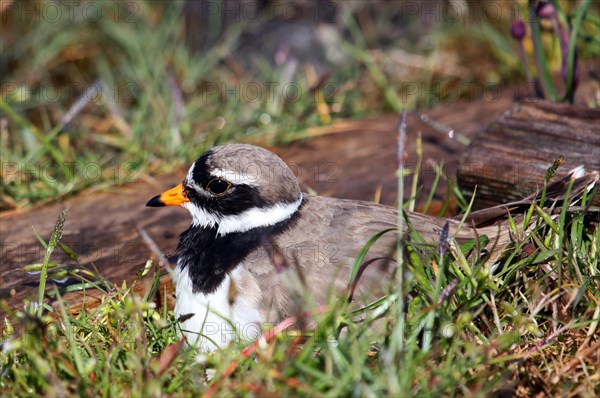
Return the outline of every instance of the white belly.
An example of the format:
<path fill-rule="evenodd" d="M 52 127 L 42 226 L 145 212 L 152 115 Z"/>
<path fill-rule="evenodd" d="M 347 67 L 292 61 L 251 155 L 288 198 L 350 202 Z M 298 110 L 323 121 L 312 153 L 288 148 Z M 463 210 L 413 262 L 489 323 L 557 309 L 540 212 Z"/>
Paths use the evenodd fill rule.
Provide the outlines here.
<path fill-rule="evenodd" d="M 189 344 L 196 345 L 204 352 L 213 351 L 228 344 L 232 341 L 249 341 L 257 339 L 262 333 L 261 326 L 263 320 L 259 308 L 258 297 L 244 293 L 243 289 L 238 289 L 234 301 L 230 303 L 229 293 L 232 279 L 236 288 L 242 285 L 241 276 L 244 267 L 240 265 L 228 275 L 216 291 L 210 294 L 194 293 L 192 287 L 192 282 L 188 273 L 188 268 L 183 270 L 177 265 L 175 282 L 176 288 L 175 319 L 188 314 L 194 314 L 193 316 L 180 324 L 180 334 L 185 336 Z"/>

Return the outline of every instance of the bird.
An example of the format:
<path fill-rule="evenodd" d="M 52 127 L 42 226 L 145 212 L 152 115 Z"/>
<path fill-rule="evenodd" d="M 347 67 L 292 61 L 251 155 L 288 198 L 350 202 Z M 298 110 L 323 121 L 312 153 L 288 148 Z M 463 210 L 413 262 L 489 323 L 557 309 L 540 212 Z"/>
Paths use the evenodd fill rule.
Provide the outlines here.
<path fill-rule="evenodd" d="M 203 352 L 210 352 L 226 346 L 235 339 L 256 340 L 265 328 L 295 313 L 300 299 L 315 305 L 326 303 L 329 296 L 347 294 L 355 260 L 369 239 L 379 233 L 363 260 L 368 265 L 361 274 L 352 295 L 355 301 L 364 303 L 387 287 L 385 282 L 391 280 L 397 267 L 395 252 L 398 240 L 398 212 L 396 208 L 369 202 L 304 194 L 296 177 L 286 163 L 274 153 L 261 147 L 247 144 L 228 144 L 210 148 L 191 165 L 182 183 L 147 201 L 149 207 L 180 206 L 188 210 L 192 218 L 191 226 L 179 237 L 177 264 L 174 271 L 175 299 L 174 314 L 180 325 L 179 334 Z M 459 244 L 485 236 L 489 239 L 481 247 L 486 263 L 493 264 L 511 242 L 512 238 L 506 219 L 507 213 L 531 204 L 532 198 L 472 213 L 470 220 L 445 219 L 409 211 L 403 213 L 403 236 L 420 236 L 411 243 L 418 251 L 439 247 L 441 241 Z M 559 194 L 571 178 L 584 179 L 584 168 L 577 168 L 548 190 Z"/>

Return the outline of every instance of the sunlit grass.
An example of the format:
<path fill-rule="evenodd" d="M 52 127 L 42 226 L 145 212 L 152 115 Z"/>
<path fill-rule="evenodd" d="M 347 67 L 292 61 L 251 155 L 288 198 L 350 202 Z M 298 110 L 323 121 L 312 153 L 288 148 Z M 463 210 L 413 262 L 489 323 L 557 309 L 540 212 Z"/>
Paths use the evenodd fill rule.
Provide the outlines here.
<path fill-rule="evenodd" d="M 55 307 L 41 306 L 39 298 L 14 312 L 1 303 L 7 318 L 1 319 L 0 390 L 3 395 L 92 396 L 228 395 L 387 396 L 394 393 L 405 395 L 492 395 L 506 390 L 526 394 L 598 396 L 600 383 L 596 369 L 600 315 L 600 233 L 593 215 L 564 210 L 557 220 L 544 209 L 532 207 L 528 217 L 537 228 L 525 238 L 524 228 L 512 231 L 519 240 L 494 276 L 477 256 L 469 256 L 459 250 L 440 257 L 437 247 L 424 255 L 408 244 L 404 254 L 407 261 L 405 328 L 400 345 L 391 343 L 398 320 L 398 294 L 394 290 L 360 312 L 365 321 L 356 323 L 357 311 L 334 299 L 319 311 L 310 312 L 319 327 L 299 334 L 281 333 L 246 356 L 243 350 L 249 343 L 241 341 L 224 350 L 205 356 L 179 346 L 172 312 L 154 302 L 158 279 L 142 294 L 133 293 L 135 284 L 125 286 L 104 280 L 88 263 L 67 270 L 49 258 L 26 269 L 55 280 L 70 277 L 80 281 L 68 289 L 96 289 L 102 292 L 102 304 L 73 313 L 57 289 L 47 290 L 41 280 L 39 294 L 57 299 Z M 223 40 L 199 54 L 184 46 L 180 4 L 134 2 L 139 8 L 134 24 L 112 16 L 95 21 L 61 19 L 56 23 L 14 24 L 14 33 L 21 38 L 9 47 L 2 36 L 2 53 L 11 63 L 10 73 L 2 75 L 0 209 L 13 209 L 63 198 L 88 187 L 99 188 L 188 164 L 206 148 L 221 142 L 261 139 L 265 142 L 291 141 L 302 127 L 331 123 L 340 118 L 360 118 L 385 112 L 436 106 L 451 100 L 443 96 L 407 95 L 413 87 L 440 92 L 464 83 L 467 89 L 518 80 L 518 62 L 505 23 L 439 26 L 417 40 L 405 38 L 380 50 L 378 39 L 395 24 L 392 13 L 382 12 L 377 21 L 368 15 L 343 15 L 349 33 L 339 42 L 349 58 L 332 70 L 325 83 L 315 81 L 312 71 L 300 68 L 291 77 L 304 94 L 292 102 L 279 91 L 272 100 L 249 101 L 246 97 L 222 93 L 222 88 L 249 87 L 250 83 L 290 81 L 289 70 L 257 56 L 253 71 L 232 68 L 230 56 L 244 27 L 235 25 Z M 597 43 L 598 19 L 592 15 L 581 26 L 591 43 Z M 48 251 L 62 250 L 74 261 L 77 255 L 59 243 L 43 242 Z M 407 21 L 406 34 L 416 31 L 421 22 Z M 598 55 L 593 45 L 582 48 L 584 54 Z M 122 5 L 110 1 L 105 16 Z M 440 166 L 434 185 L 443 177 Z M 145 272 L 157 272 L 150 262 Z M 58 240 L 62 221 L 53 234 Z M 410 233 L 411 242 L 421 238 Z M 469 204 L 459 197 L 463 209 Z"/>
<path fill-rule="evenodd" d="M 594 214 L 576 210 L 585 208 L 590 198 L 586 195 L 575 210 L 563 210 L 558 219 L 542 209 L 533 211 L 529 222 L 534 229 L 514 224 L 515 245 L 504 256 L 500 269 L 493 275 L 476 245 L 449 245 L 444 252 L 437 247 L 428 249 L 419 243 L 422 239 L 411 229 L 405 245 L 405 310 L 399 313 L 397 281 L 391 280 L 389 293 L 360 310 L 334 296 L 324 307 L 312 308 L 281 325 L 270 325 L 272 335 L 260 344 L 240 339 L 222 351 L 201 355 L 177 341 L 177 322 L 166 306 L 157 307 L 153 298 L 159 283 L 158 273 L 142 295 L 134 293 L 135 280 L 130 286 L 115 286 L 96 277 L 105 292 L 100 306 L 72 313 L 56 288 L 46 292 L 58 300 L 53 307 L 25 303 L 24 310 L 12 311 L 2 304 L 6 317 L 2 337 L 0 391 L 16 395 L 125 395 L 144 396 L 202 394 L 210 396 L 260 394 L 316 396 L 411 395 L 490 395 L 505 391 L 534 394 L 541 391 L 553 395 L 594 395 L 599 385 L 594 357 L 599 319 L 600 230 L 594 226 Z M 398 314 L 404 316 L 405 331 L 400 345 L 394 343 Z M 289 326 L 306 324 L 299 316 L 315 320 L 315 327 L 294 332 Z M 355 261 L 352 282 L 369 247 L 368 243 Z M 66 215 L 61 215 L 53 234 L 58 238 Z M 160 271 L 150 264 L 137 276 Z M 47 250 L 69 250 L 56 244 Z"/>

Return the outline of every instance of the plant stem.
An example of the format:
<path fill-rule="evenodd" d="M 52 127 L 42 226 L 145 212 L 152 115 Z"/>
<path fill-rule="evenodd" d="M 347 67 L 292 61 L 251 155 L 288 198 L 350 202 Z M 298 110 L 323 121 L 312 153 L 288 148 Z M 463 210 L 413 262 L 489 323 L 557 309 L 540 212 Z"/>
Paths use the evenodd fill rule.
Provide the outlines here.
<path fill-rule="evenodd" d="M 535 0 L 529 0 L 529 15 L 532 33 L 532 38 L 534 46 L 534 55 L 539 74 L 540 74 L 548 95 L 549 95 L 551 101 L 555 102 L 557 99 L 557 95 L 547 63 L 546 57 L 543 48 L 541 37 L 541 31 L 536 11 Z"/>
<path fill-rule="evenodd" d="M 38 316 L 42 316 L 44 303 L 43 303 L 47 278 L 48 268 L 51 255 L 60 240 L 64 226 L 68 213 L 68 209 L 64 208 L 61 212 L 58 218 L 47 246 L 45 255 L 41 270 L 38 291 L 38 303 L 37 312 Z"/>
<path fill-rule="evenodd" d="M 391 348 L 392 353 L 395 354 L 403 349 L 405 329 L 404 306 L 404 273 L 403 252 L 404 218 L 403 202 L 404 190 L 404 157 L 406 134 L 406 120 L 407 114 L 404 110 L 398 128 L 398 151 L 397 155 L 398 161 L 398 180 L 397 219 L 398 235 L 396 251 L 397 263 L 397 267 L 396 274 L 398 282 L 399 295 L 398 299 L 397 322 L 394 332 Z"/>
<path fill-rule="evenodd" d="M 575 88 L 574 79 L 576 63 L 576 44 L 577 36 L 584 18 L 591 3 L 591 0 L 584 0 L 582 4 L 578 9 L 573 26 L 569 42 L 567 73 L 565 99 L 568 99 L 570 103 L 574 103 L 574 98 Z"/>

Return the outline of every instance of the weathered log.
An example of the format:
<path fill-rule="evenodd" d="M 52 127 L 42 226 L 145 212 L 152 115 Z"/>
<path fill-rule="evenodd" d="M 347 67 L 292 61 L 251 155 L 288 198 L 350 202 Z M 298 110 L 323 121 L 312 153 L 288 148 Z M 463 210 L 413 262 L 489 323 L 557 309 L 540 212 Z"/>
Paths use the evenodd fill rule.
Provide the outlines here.
<path fill-rule="evenodd" d="M 144 228 L 164 253 L 173 253 L 177 245 L 177 236 L 188 227 L 190 220 L 186 210 L 177 208 L 152 209 L 143 207 L 148 199 L 167 188 L 180 182 L 187 168 L 183 168 L 176 173 L 115 187 L 109 192 L 86 191 L 62 203 L 49 204 L 31 209 L 0 213 L 0 297 L 10 308 L 23 308 L 24 299 L 37 299 L 38 275 L 31 275 L 22 270 L 23 266 L 41 262 L 45 253 L 32 231 L 32 225 L 46 240 L 50 235 L 57 216 L 63 206 L 68 206 L 70 210 L 62 241 L 77 253 L 82 264 L 89 267 L 95 266 L 103 277 L 120 287 L 124 280 L 131 287 L 146 261 L 152 254 L 139 235 L 137 227 Z M 392 115 L 365 120 L 340 122 L 330 126 L 308 130 L 305 135 L 311 140 L 297 142 L 287 147 L 274 149 L 292 168 L 301 181 L 303 190 L 315 189 L 319 194 L 352 199 L 373 200 L 376 191 L 381 188 L 380 201 L 386 204 L 393 204 L 397 196 L 396 157 L 396 127 L 398 116 Z M 420 121 L 419 114 L 410 114 L 408 120 L 409 128 L 406 149 L 408 154 L 407 167 L 412 167 L 416 162 L 416 138 L 420 131 L 423 137 L 423 161 L 431 158 L 439 162 L 445 161 L 448 176 L 453 180 L 463 146 Z M 511 105 L 511 99 L 507 97 L 501 101 L 453 104 L 430 111 L 428 115 L 438 122 L 453 128 L 470 138 L 484 125 L 490 123 Z M 63 295 L 74 313 L 82 308 L 82 300 L 89 309 L 99 304 L 103 294 L 91 288 L 84 292 L 74 292 Z M 158 300 L 172 301 L 173 292 L 169 276 L 164 270 Z M 426 198 L 434 176 L 431 166 L 425 164 L 421 170 L 421 178 L 425 187 L 422 197 Z M 51 261 L 69 266 L 77 266 L 57 249 Z M 434 201 L 436 213 L 444 199 L 445 186 L 441 185 Z M 148 277 L 136 282 L 136 292 L 143 294 L 148 286 Z M 49 279 L 48 290 L 61 287 Z M 4 318 L 0 305 L 0 321 Z M 166 286 L 168 294 L 162 295 Z M 486 116 L 477 118 L 478 113 Z"/>
<path fill-rule="evenodd" d="M 569 170 L 579 165 L 584 165 L 587 170 L 600 170 L 600 110 L 564 104 L 557 104 L 536 100 L 518 104 L 478 134 L 469 147 L 457 172 L 459 187 L 464 195 L 469 196 L 476 190 L 475 201 L 475 208 L 483 208 L 522 198 L 542 188 L 547 170 L 558 157 L 563 156 L 564 161 L 557 171 L 556 176 L 566 175 Z"/>
<path fill-rule="evenodd" d="M 35 300 L 39 276 L 26 274 L 21 267 L 43 260 L 44 252 L 31 230 L 32 225 L 47 240 L 62 206 L 69 206 L 71 210 L 63 235 L 63 241 L 79 254 L 81 263 L 87 266 L 95 265 L 102 276 L 119 286 L 125 281 L 131 286 L 144 263 L 152 254 L 139 235 L 137 227 L 143 227 L 165 253 L 174 252 L 177 244 L 177 235 L 189 226 L 189 215 L 182 209 L 146 209 L 144 205 L 147 199 L 180 181 L 186 171 L 183 167 L 178 173 L 112 188 L 111 192 L 84 192 L 62 203 L 56 203 L 22 211 L 0 213 L 0 299 L 12 308 L 21 308 L 26 297 Z M 307 131 L 306 136 L 313 138 L 276 150 L 299 176 L 304 190 L 312 188 L 321 194 L 346 198 L 372 200 L 378 187 L 382 188 L 381 203 L 392 204 L 396 198 L 396 131 L 397 115 L 366 120 L 341 122 L 334 125 Z M 452 104 L 427 112 L 431 118 L 471 139 L 486 125 L 497 119 L 513 103 L 510 97 L 504 97 L 501 101 Z M 419 115 L 411 114 L 408 121 L 409 127 L 406 150 L 408 154 L 407 164 L 410 168 L 416 163 L 415 148 L 417 133 L 423 134 L 423 161 L 431 158 L 444 163 L 449 179 L 454 179 L 463 146 L 420 121 Z M 85 292 L 74 292 L 63 295 L 74 312 L 82 308 L 82 300 L 88 308 L 98 305 L 102 296 L 100 292 L 89 289 Z M 158 300 L 172 303 L 173 293 L 170 276 L 163 270 Z M 424 163 L 419 180 L 424 181 L 424 193 L 426 197 L 434 175 L 431 166 Z M 597 124 L 591 138 L 598 148 L 598 113 L 588 111 L 588 122 Z M 143 295 L 150 283 L 147 277 L 135 282 L 135 291 Z M 72 265 L 66 257 L 57 251 L 51 260 L 62 264 Z M 561 115 L 553 122 L 559 127 L 565 123 Z M 445 186 L 436 196 L 439 202 L 443 201 Z M 568 106 L 561 111 L 567 116 L 573 111 Z M 56 285 L 49 279 L 48 290 L 55 289 Z M 526 194 L 514 194 L 508 198 L 523 198 Z M 548 163 L 540 167 L 542 178 Z M 0 307 L 0 321 L 5 316 Z M 581 150 L 589 154 L 590 146 Z M 547 113 L 542 106 L 537 112 Z M 502 192 L 502 198 L 510 193 Z"/>

